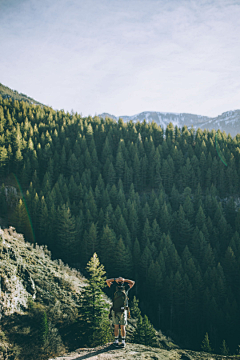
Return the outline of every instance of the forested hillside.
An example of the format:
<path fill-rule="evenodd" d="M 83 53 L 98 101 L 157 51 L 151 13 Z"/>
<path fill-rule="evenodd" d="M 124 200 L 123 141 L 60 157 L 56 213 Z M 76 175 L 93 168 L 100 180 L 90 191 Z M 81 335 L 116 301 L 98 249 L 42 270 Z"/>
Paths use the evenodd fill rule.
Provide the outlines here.
<path fill-rule="evenodd" d="M 13 100 L 22 101 L 22 100 L 30 104 L 35 104 L 43 106 L 43 104 L 42 104 L 22 93 L 19 93 L 15 90 L 13 90 L 8 87 L 7 87 L 0 83 L 0 97 L 1 95 L 4 100 L 5 98 L 10 99 L 10 98 Z"/>
<path fill-rule="evenodd" d="M 211 131 L 180 129 L 170 123 L 165 131 L 154 123 L 127 123 L 94 117 L 83 118 L 78 114 L 65 112 L 0 97 L 0 182 L 2 186 L 0 196 L 0 209 L 1 225 L 14 225 L 18 232 L 24 233 L 27 241 L 47 245 L 55 258 L 61 258 L 69 264 L 83 270 L 93 253 L 97 253 L 109 276 L 123 276 L 136 280 L 135 293 L 140 300 L 141 307 L 156 327 L 174 336 L 176 340 L 193 349 L 199 349 L 207 331 L 213 348 L 218 352 L 224 339 L 233 353 L 239 344 L 240 294 L 240 134 L 233 139 L 224 133 Z"/>

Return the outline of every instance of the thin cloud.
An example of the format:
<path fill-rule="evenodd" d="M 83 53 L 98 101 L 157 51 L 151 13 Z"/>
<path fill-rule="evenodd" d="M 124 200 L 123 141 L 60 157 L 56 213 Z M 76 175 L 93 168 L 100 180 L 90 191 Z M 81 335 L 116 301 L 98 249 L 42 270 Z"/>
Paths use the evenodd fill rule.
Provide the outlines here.
<path fill-rule="evenodd" d="M 116 115 L 137 113 L 146 110 L 199 113 L 205 115 L 217 115 L 221 112 L 239 107 L 237 99 L 240 94 L 238 79 L 240 74 L 238 36 L 240 32 L 240 5 L 234 1 L 161 1 L 147 0 L 137 1 L 77 0 L 69 2 L 65 0 L 44 0 L 40 2 L 26 0 L 20 2 L 16 1 L 0 2 L 1 45 L 4 50 L 4 57 L 0 59 L 1 82 L 56 108 L 73 109 L 87 115 L 106 111 Z"/>

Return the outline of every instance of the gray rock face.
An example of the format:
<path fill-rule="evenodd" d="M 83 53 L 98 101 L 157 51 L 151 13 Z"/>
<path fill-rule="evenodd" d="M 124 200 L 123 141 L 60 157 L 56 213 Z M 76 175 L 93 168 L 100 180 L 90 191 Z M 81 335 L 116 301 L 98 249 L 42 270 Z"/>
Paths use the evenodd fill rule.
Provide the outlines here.
<path fill-rule="evenodd" d="M 27 308 L 28 300 L 29 296 L 36 297 L 36 292 L 35 285 L 30 275 L 26 277 L 23 272 L 19 271 L 18 264 L 20 257 L 15 248 L 11 247 L 8 241 L 9 233 L 1 231 L 0 235 L 2 240 L 1 256 L 0 275 L 0 303 L 1 315 L 9 315 L 15 312 L 21 312 Z M 25 286 L 27 282 L 28 286 Z"/>
<path fill-rule="evenodd" d="M 29 295 L 29 294 L 26 290 L 23 283 L 22 279 L 15 274 L 17 273 L 11 272 L 13 273 L 8 273 L 9 278 L 5 278 L 3 282 L 3 289 L 5 290 L 1 290 L 0 306 L 1 308 L 1 315 L 9 315 L 14 313 L 15 312 L 22 312 L 24 308 L 25 310 L 27 307 Z"/>
<path fill-rule="evenodd" d="M 56 299 L 61 298 L 63 303 L 68 303 L 70 307 L 75 308 L 76 306 L 71 292 L 69 292 L 72 283 L 76 294 L 80 291 L 83 281 L 68 275 L 61 260 L 58 265 L 50 259 L 50 253 L 46 248 L 31 244 L 27 244 L 24 240 L 22 235 L 15 232 L 15 228 L 11 228 L 7 229 L 0 229 L 0 316 L 6 315 L 10 315 L 14 313 L 24 313 L 28 307 L 29 299 L 46 302 L 46 304 L 55 303 Z M 75 287 L 74 282 L 79 282 Z M 58 283 L 55 278 L 59 279 Z M 61 263 L 63 269 L 61 270 Z"/>

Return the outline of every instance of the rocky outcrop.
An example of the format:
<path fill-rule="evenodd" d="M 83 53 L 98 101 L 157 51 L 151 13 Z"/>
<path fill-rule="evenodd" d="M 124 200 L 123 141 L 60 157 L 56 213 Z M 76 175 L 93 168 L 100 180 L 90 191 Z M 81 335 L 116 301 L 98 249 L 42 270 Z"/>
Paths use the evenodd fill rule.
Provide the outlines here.
<path fill-rule="evenodd" d="M 21 312 L 27 308 L 28 300 L 30 295 L 34 300 L 36 297 L 36 290 L 34 282 L 30 274 L 21 264 L 21 257 L 15 246 L 10 245 L 17 241 L 19 242 L 24 241 L 20 234 L 16 234 L 17 238 L 11 237 L 8 231 L 2 231 L 2 229 L 0 233 L 1 239 L 1 249 L 0 256 L 1 260 L 0 269 L 0 310 L 1 316 L 13 314 L 15 312 Z"/>
<path fill-rule="evenodd" d="M 84 280 L 77 271 L 71 269 L 63 264 L 61 260 L 55 261 L 51 261 L 51 254 L 44 245 L 42 246 L 26 243 L 22 235 L 17 233 L 12 226 L 8 229 L 0 230 L 0 312 L 1 316 L 16 313 L 24 313 L 28 307 L 29 299 L 36 300 L 48 304 L 52 302 L 53 304 L 58 300 L 65 305 L 68 304 L 76 307 L 73 294 L 78 295 L 81 291 L 81 289 L 84 284 Z"/>
<path fill-rule="evenodd" d="M 225 356 L 219 355 L 209 354 L 202 352 L 196 352 L 188 350 L 183 350 L 177 349 L 167 350 L 156 348 L 146 346 L 137 344 L 127 344 L 126 348 L 123 349 L 115 348 L 110 344 L 105 345 L 90 349 L 79 349 L 71 353 L 62 356 L 49 359 L 50 360 L 78 360 L 82 359 L 97 360 L 108 360 L 106 359 L 117 360 L 140 360 L 148 359 L 161 360 L 223 360 L 238 359 L 238 356 Z"/>

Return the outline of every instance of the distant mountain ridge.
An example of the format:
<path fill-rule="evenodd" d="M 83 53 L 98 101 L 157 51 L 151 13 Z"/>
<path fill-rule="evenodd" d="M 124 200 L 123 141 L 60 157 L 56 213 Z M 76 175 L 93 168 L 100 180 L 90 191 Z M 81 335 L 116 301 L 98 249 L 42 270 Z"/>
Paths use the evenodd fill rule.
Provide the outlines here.
<path fill-rule="evenodd" d="M 97 116 L 104 118 L 108 117 L 113 119 L 117 121 L 120 117 L 126 122 L 131 120 L 134 122 L 140 121 L 141 123 L 145 119 L 147 123 L 154 121 L 164 129 L 165 129 L 168 123 L 172 122 L 174 126 L 182 127 L 185 125 L 190 128 L 193 126 L 194 130 L 195 129 L 201 128 L 202 130 L 207 129 L 211 131 L 212 129 L 224 131 L 228 134 L 230 133 L 232 137 L 233 137 L 240 133 L 240 110 L 231 110 L 233 111 L 228 111 L 221 114 L 216 117 L 211 117 L 193 114 L 185 113 L 157 112 L 146 111 L 135 115 L 129 116 L 125 116 L 127 115 L 117 117 L 114 115 L 107 113 L 102 113 Z M 12 98 L 13 100 L 24 101 L 33 104 L 44 106 L 45 105 L 24 94 L 18 92 L 7 87 L 0 83 L 0 95 L 3 98 Z"/>
<path fill-rule="evenodd" d="M 230 133 L 232 137 L 233 137 L 240 133 L 240 110 L 234 110 L 225 112 L 218 116 L 213 118 L 194 114 L 182 113 L 153 112 L 148 111 L 142 112 L 138 114 L 130 116 L 121 116 L 117 117 L 113 115 L 106 113 L 99 114 L 98 116 L 104 118 L 108 117 L 113 119 L 117 121 L 120 117 L 126 122 L 132 120 L 134 123 L 138 121 L 142 122 L 145 119 L 148 124 L 153 121 L 165 129 L 168 123 L 172 122 L 174 126 L 182 127 L 185 125 L 190 128 L 192 127 L 197 130 L 199 128 L 203 130 L 206 129 L 210 130 L 214 129 L 217 130 L 219 129 L 226 132 L 226 134 Z"/>

